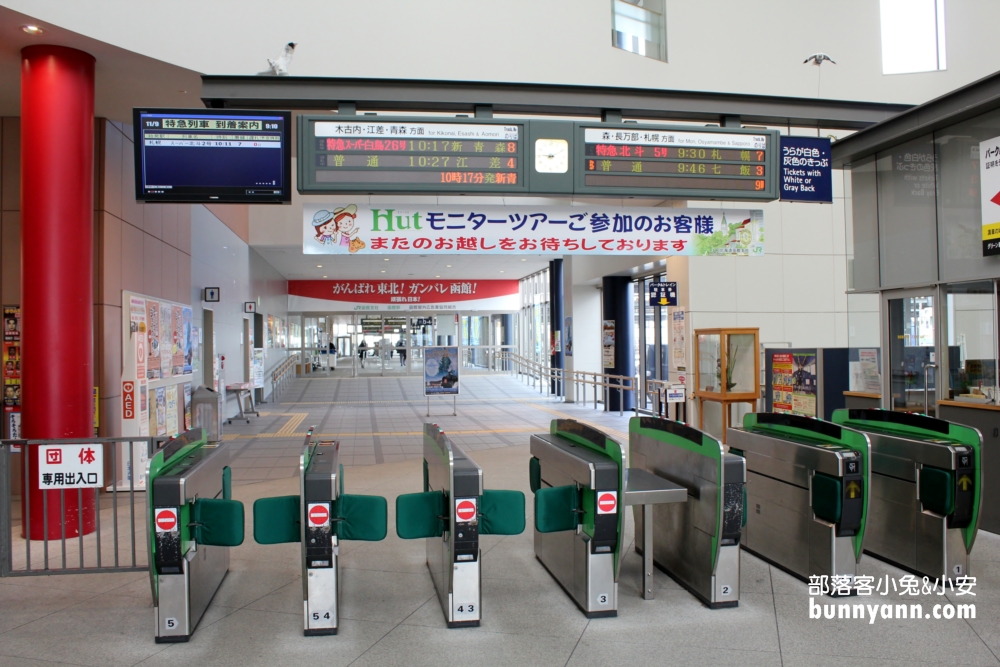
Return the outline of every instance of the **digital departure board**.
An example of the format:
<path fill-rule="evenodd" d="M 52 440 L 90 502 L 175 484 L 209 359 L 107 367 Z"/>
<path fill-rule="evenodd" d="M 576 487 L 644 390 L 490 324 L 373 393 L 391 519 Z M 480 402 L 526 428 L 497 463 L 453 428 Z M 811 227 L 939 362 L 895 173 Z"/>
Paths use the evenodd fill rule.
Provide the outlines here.
<path fill-rule="evenodd" d="M 457 192 L 527 193 L 524 153 L 525 123 L 493 122 L 476 119 L 397 119 L 382 117 L 301 116 L 299 120 L 299 191 L 305 193 L 330 192 Z"/>
<path fill-rule="evenodd" d="M 141 201 L 282 203 L 291 201 L 290 111 L 246 111 L 199 109 L 133 109 L 136 199 Z"/>
<path fill-rule="evenodd" d="M 625 125 L 589 127 L 582 124 L 578 127 L 574 190 L 576 194 L 645 195 L 716 199 L 775 199 L 778 193 L 777 150 L 778 133 L 773 130 L 706 128 L 672 128 Z"/>

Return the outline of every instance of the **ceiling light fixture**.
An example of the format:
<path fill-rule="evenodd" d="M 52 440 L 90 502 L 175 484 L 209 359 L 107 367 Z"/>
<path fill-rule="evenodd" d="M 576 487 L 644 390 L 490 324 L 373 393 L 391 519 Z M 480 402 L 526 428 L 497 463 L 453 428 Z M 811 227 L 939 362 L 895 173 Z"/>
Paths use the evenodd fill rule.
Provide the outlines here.
<path fill-rule="evenodd" d="M 325 278 L 324 279 L 329 277 L 326 275 L 325 275 L 321 277 Z"/>
<path fill-rule="evenodd" d="M 317 265 L 317 268 L 322 268 L 322 265 Z"/>
<path fill-rule="evenodd" d="M 381 273 L 386 273 L 386 272 L 385 270 L 381 270 Z"/>
<path fill-rule="evenodd" d="M 453 266 L 449 264 L 450 265 L 446 265 L 447 268 L 451 268 Z"/>
<path fill-rule="evenodd" d="M 29 24 L 20 26 L 23 32 L 32 35 L 37 35 L 41 34 L 45 31 L 38 26 Z"/>
<path fill-rule="evenodd" d="M 384 261 L 389 261 L 389 258 L 384 258 Z"/>

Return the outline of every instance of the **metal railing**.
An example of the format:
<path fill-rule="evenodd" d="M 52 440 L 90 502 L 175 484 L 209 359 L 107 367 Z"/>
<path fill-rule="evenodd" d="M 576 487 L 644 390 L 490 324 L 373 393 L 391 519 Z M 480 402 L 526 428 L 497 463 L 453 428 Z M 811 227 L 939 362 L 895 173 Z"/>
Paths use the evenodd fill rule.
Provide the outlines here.
<path fill-rule="evenodd" d="M 633 392 L 634 399 L 634 412 L 637 417 L 639 413 L 639 405 L 638 378 L 634 376 L 626 376 L 584 371 L 573 371 L 571 379 L 575 401 L 580 402 L 580 390 L 582 385 L 583 404 L 587 402 L 587 386 L 593 386 L 593 405 L 596 410 L 599 387 L 603 396 L 603 401 L 605 406 L 609 405 L 610 391 L 618 390 L 620 416 L 624 415 L 624 392 L 629 391 Z"/>
<path fill-rule="evenodd" d="M 478 346 L 463 346 L 462 351 L 462 367 L 473 370 L 482 370 L 494 372 L 506 372 L 510 370 L 508 361 L 509 355 L 513 353 L 514 345 L 480 345 Z"/>
<path fill-rule="evenodd" d="M 295 366 L 298 362 L 300 356 L 296 353 L 291 355 L 281 362 L 271 375 L 272 387 L 271 399 L 274 403 L 277 401 L 279 393 L 285 388 L 286 384 L 295 378 Z"/>
<path fill-rule="evenodd" d="M 502 364 L 510 374 L 528 383 L 532 386 L 537 386 L 540 393 L 550 396 L 562 396 L 565 379 L 565 370 L 551 367 L 548 363 L 538 362 L 505 350 L 500 355 Z"/>
<path fill-rule="evenodd" d="M 145 437 L 36 440 L 0 440 L 0 577 L 78 573 L 146 571 L 149 566 L 146 532 L 146 499 L 144 487 L 145 464 L 142 455 L 152 456 L 155 441 L 166 439 Z M 40 473 L 30 463 L 29 448 L 54 444 L 84 444 L 104 447 L 105 474 L 110 472 L 110 481 L 96 489 L 93 508 L 84 508 L 84 489 L 41 490 L 41 507 L 35 506 L 26 488 L 15 497 L 13 481 L 16 475 L 26 485 Z M 42 518 L 41 539 L 28 539 L 34 516 L 36 524 L 39 513 Z M 66 511 L 66 499 L 76 495 L 78 510 L 70 516 Z M 91 520 L 84 515 L 93 511 L 94 530 L 84 535 L 85 527 Z M 51 521 L 56 521 L 59 538 L 50 538 Z M 57 502 L 59 509 L 49 507 Z"/>

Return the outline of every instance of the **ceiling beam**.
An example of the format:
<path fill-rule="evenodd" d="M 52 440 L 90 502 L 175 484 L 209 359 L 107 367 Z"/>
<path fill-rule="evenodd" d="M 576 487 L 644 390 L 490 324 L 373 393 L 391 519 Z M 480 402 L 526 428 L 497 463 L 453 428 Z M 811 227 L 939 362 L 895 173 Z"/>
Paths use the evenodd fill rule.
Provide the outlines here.
<path fill-rule="evenodd" d="M 491 107 L 493 113 L 506 114 L 579 116 L 599 118 L 609 110 L 620 112 L 624 117 L 721 123 L 726 117 L 740 117 L 742 124 L 789 125 L 835 129 L 861 129 L 886 120 L 909 109 L 911 105 L 726 93 L 544 84 L 383 79 L 203 75 L 202 80 L 202 100 L 209 108 L 276 108 L 297 110 L 336 109 L 343 102 L 354 103 L 359 110 L 379 112 L 411 111 L 475 114 L 477 108 Z"/>

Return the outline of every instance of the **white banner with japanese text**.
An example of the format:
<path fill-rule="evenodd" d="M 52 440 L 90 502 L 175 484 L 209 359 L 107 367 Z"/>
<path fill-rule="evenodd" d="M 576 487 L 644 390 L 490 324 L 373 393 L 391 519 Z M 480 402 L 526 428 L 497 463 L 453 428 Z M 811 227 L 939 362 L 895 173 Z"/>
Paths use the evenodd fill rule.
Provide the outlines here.
<path fill-rule="evenodd" d="M 401 205 L 376 207 L 363 204 L 332 205 L 306 204 L 303 208 L 303 253 L 308 254 L 515 254 L 631 254 L 741 256 L 760 256 L 764 254 L 763 211 L 744 209 L 701 209 L 612 207 L 607 205 L 570 207 Z"/>

